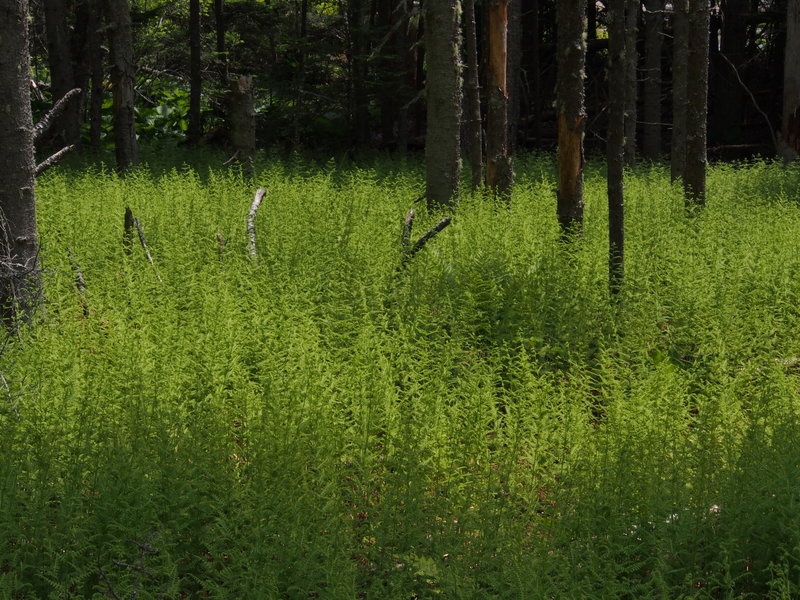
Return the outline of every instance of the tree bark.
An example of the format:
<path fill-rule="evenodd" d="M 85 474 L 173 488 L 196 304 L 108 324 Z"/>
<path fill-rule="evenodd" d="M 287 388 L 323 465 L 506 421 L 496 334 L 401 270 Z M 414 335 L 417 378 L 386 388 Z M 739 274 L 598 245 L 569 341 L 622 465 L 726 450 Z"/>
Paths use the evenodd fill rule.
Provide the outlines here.
<path fill-rule="evenodd" d="M 426 81 L 427 103 L 426 172 L 426 197 L 430 208 L 453 205 L 458 199 L 460 184 L 461 162 L 460 149 L 461 93 L 460 51 L 460 0 L 429 0 L 425 17 L 425 45 L 427 57 L 427 74 Z"/>
<path fill-rule="evenodd" d="M 665 5 L 664 0 L 645 0 L 644 4 L 646 9 L 645 20 L 645 73 L 643 91 L 642 155 L 652 161 L 659 160 L 662 149 L 662 109 L 661 104 L 662 82 L 661 74 L 662 60 L 662 38 L 664 17 L 663 13 Z"/>
<path fill-rule="evenodd" d="M 689 46 L 687 70 L 687 81 L 693 83 L 688 88 L 686 118 L 686 157 L 684 177 L 684 190 L 688 204 L 705 205 L 706 189 L 707 137 L 708 54 L 709 50 L 709 15 L 710 11 L 709 0 L 689 0 Z"/>
<path fill-rule="evenodd" d="M 0 89 L 4 90 L 0 98 L 0 220 L 0 308 L 4 322 L 10 326 L 17 317 L 29 316 L 39 296 L 40 286 L 38 259 L 36 212 L 34 189 L 34 171 L 33 128 L 30 99 L 30 62 L 28 50 L 28 0 L 0 0 Z"/>
<path fill-rule="evenodd" d="M 784 85 L 781 136 L 781 150 L 785 162 L 795 160 L 800 152 L 800 0 L 788 0 L 787 9 L 787 29 L 784 68 Z"/>
<path fill-rule="evenodd" d="M 48 64 L 50 68 L 52 100 L 54 104 L 59 100 L 69 91 L 75 87 L 75 78 L 73 70 L 69 23 L 69 13 L 65 0 L 48 0 L 43 3 L 44 7 L 47 38 Z M 74 99 L 56 121 L 51 130 L 54 145 L 61 146 L 78 143 L 80 138 L 80 102 Z"/>
<path fill-rule="evenodd" d="M 99 30 L 101 19 L 102 6 L 100 0 L 89 0 L 89 20 L 87 24 L 87 48 L 90 74 L 91 92 L 89 107 L 89 138 L 91 148 L 95 151 L 99 151 L 101 146 L 102 128 L 102 106 L 105 92 L 104 79 L 105 79 L 102 42 Z"/>
<path fill-rule="evenodd" d="M 621 286 L 624 270 L 624 157 L 626 95 L 630 90 L 626 83 L 627 79 L 626 36 L 625 0 L 610 0 L 608 7 L 609 62 L 608 67 L 608 85 L 609 91 L 608 116 L 607 153 L 608 174 L 607 178 L 609 243 L 609 285 L 612 293 L 616 293 Z"/>
<path fill-rule="evenodd" d="M 522 0 L 510 0 L 509 9 L 508 34 L 508 72 L 507 76 L 508 96 L 508 130 L 508 143 L 509 155 L 513 155 L 517 149 L 520 133 L 520 125 L 522 94 L 521 64 L 522 58 Z"/>
<path fill-rule="evenodd" d="M 109 34 L 109 41 L 112 65 L 111 74 L 113 101 L 114 134 L 116 159 L 118 170 L 122 172 L 139 164 L 139 153 L 135 129 L 134 97 L 135 71 L 132 30 L 129 4 L 128 0 L 106 0 L 106 5 Z"/>
<path fill-rule="evenodd" d="M 466 43 L 466 64 L 464 85 L 465 89 L 466 120 L 467 138 L 472 179 L 471 178 L 472 188 L 476 189 L 481 186 L 483 178 L 482 123 L 481 116 L 476 24 L 475 13 L 475 0 L 464 0 L 464 23 Z"/>
<path fill-rule="evenodd" d="M 202 79 L 201 72 L 201 34 L 200 11 L 200 0 L 189 0 L 189 23 L 190 45 L 190 96 L 189 119 L 187 135 L 187 141 L 194 146 L 199 142 L 202 135 L 201 108 Z"/>
<path fill-rule="evenodd" d="M 638 21 L 641 5 L 641 0 L 627 0 L 626 5 L 625 17 L 626 21 L 626 46 L 625 50 L 626 70 L 626 79 L 625 140 L 624 144 L 625 164 L 629 166 L 634 166 L 636 161 L 638 111 L 637 107 L 638 97 L 638 57 L 637 43 L 638 35 Z"/>
<path fill-rule="evenodd" d="M 560 0 L 556 9 L 558 55 L 557 64 L 556 107 L 558 123 L 558 150 L 557 155 L 558 171 L 557 214 L 562 231 L 566 234 L 581 229 L 583 221 L 583 140 L 586 114 L 584 108 L 584 88 L 586 45 L 586 0 Z"/>
<path fill-rule="evenodd" d="M 689 32 L 688 17 L 689 5 L 688 0 L 675 0 L 673 7 L 673 53 L 672 76 L 672 102 L 673 124 L 671 142 L 671 153 L 670 164 L 672 181 L 683 179 L 686 161 L 686 146 L 687 124 L 686 120 L 687 98 L 687 82 L 688 44 Z"/>
<path fill-rule="evenodd" d="M 254 101 L 253 100 L 252 76 L 242 76 L 233 81 L 232 85 L 230 107 L 231 141 L 238 160 L 241 164 L 244 175 L 252 178 L 253 172 L 256 146 Z"/>
<path fill-rule="evenodd" d="M 487 71 L 488 85 L 486 151 L 487 156 L 486 185 L 500 197 L 509 201 L 513 176 L 508 148 L 508 96 L 507 73 L 508 58 L 507 51 L 508 17 L 508 0 L 490 0 L 488 8 L 488 50 Z"/>

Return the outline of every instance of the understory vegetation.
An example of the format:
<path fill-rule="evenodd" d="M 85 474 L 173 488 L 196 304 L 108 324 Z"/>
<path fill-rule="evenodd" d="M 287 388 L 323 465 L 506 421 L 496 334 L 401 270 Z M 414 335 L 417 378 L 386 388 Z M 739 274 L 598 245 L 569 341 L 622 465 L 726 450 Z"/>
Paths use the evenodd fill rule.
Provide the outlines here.
<path fill-rule="evenodd" d="M 605 175 L 599 163 L 587 166 L 585 234 L 568 244 L 561 241 L 555 214 L 554 167 L 547 158 L 533 156 L 517 161 L 518 182 L 510 209 L 479 195 L 464 197 L 449 226 L 404 264 L 400 228 L 408 208 L 417 209 L 414 241 L 441 218 L 413 200 L 422 193 L 422 165 L 382 162 L 359 168 L 288 160 L 262 164 L 252 182 L 229 170 L 141 169 L 123 179 L 102 168 L 53 170 L 40 178 L 37 193 L 46 300 L 37 320 L 4 346 L 0 371 L 0 599 L 98 598 L 793 598 L 800 593 L 800 170 L 765 162 L 711 168 L 707 208 L 686 215 L 682 191 L 661 166 L 642 167 L 626 177 L 627 254 L 624 289 L 612 300 L 608 290 Z M 148 264 L 141 246 L 123 247 L 123 212 L 127 205 L 140 220 L 155 266 Z M 244 219 L 258 186 L 268 190 L 257 217 L 257 261 L 249 259 Z M 85 295 L 74 285 L 78 268 L 85 282 Z"/>

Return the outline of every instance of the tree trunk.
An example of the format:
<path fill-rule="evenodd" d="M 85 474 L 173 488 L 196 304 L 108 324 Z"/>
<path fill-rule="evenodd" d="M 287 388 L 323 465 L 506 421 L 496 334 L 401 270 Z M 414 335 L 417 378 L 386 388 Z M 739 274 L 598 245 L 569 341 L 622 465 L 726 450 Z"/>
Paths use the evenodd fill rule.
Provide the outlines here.
<path fill-rule="evenodd" d="M 75 87 L 75 79 L 73 71 L 68 9 L 65 0 L 47 0 L 44 4 L 47 37 L 48 63 L 50 68 L 52 100 L 54 104 L 68 92 Z M 59 147 L 80 142 L 80 102 L 73 100 L 60 115 L 50 129 L 54 144 Z"/>
<path fill-rule="evenodd" d="M 112 64 L 111 77 L 113 100 L 114 135 L 116 160 L 119 171 L 124 172 L 129 168 L 138 165 L 139 155 L 135 129 L 134 96 L 135 68 L 130 10 L 128 0 L 106 0 L 110 51 Z"/>
<path fill-rule="evenodd" d="M 425 45 L 427 57 L 427 74 L 426 81 L 427 103 L 426 170 L 426 197 L 430 207 L 449 206 L 458 200 L 461 168 L 460 145 L 461 98 L 460 45 L 460 0 L 429 0 L 425 16 Z"/>
<path fill-rule="evenodd" d="M 706 145 L 709 37 L 709 0 L 689 0 L 689 46 L 687 70 L 687 80 L 693 84 L 688 87 L 686 117 L 686 157 L 684 177 L 684 189 L 688 204 L 705 204 L 706 188 L 706 172 L 707 154 Z"/>
<path fill-rule="evenodd" d="M 189 0 L 190 64 L 190 101 L 187 140 L 190 144 L 194 145 L 198 143 L 202 135 L 201 108 L 202 79 L 201 74 L 201 39 L 200 16 L 200 0 Z"/>
<path fill-rule="evenodd" d="M 646 13 L 645 18 L 645 73 L 643 91 L 642 153 L 648 160 L 655 161 L 659 159 L 662 151 L 662 128 L 661 124 L 662 116 L 661 100 L 662 86 L 661 70 L 662 64 L 662 44 L 664 0 L 645 0 Z"/>
<path fill-rule="evenodd" d="M 367 20 L 368 4 L 365 0 L 351 0 L 348 4 L 349 59 L 350 63 L 350 81 L 351 87 L 350 94 L 352 134 L 355 146 L 360 148 L 366 146 L 370 138 L 369 117 L 369 102 L 367 94 L 368 52 Z"/>
<path fill-rule="evenodd" d="M 34 173 L 33 128 L 30 99 L 30 61 L 28 51 L 28 0 L 0 0 L 0 89 L 4 90 L 0 98 L 0 220 L 0 307 L 4 321 L 10 326 L 16 317 L 29 315 L 38 299 L 40 288 L 38 261 L 36 210 L 34 191 Z"/>
<path fill-rule="evenodd" d="M 480 101 L 480 89 L 478 67 L 476 22 L 474 0 L 464 0 L 464 21 L 466 44 L 466 65 L 464 85 L 465 89 L 467 114 L 466 119 L 467 137 L 472 178 L 472 188 L 476 189 L 481 186 L 483 178 L 482 125 Z"/>
<path fill-rule="evenodd" d="M 213 6 L 215 25 L 215 34 L 216 58 L 220 66 L 220 80 L 222 89 L 226 89 L 229 81 L 228 66 L 228 62 L 226 50 L 226 31 L 224 9 L 224 0 L 213 0 Z"/>
<path fill-rule="evenodd" d="M 562 0 L 557 3 L 556 13 L 558 44 L 556 99 L 556 110 L 558 122 L 558 151 L 557 155 L 558 171 L 557 214 L 562 231 L 566 234 L 581 229 L 583 221 L 583 140 L 586 114 L 584 108 L 584 86 L 586 47 L 586 0 Z"/>
<path fill-rule="evenodd" d="M 626 68 L 626 103 L 624 152 L 626 165 L 631 166 L 635 165 L 636 157 L 638 112 L 637 108 L 638 96 L 638 51 L 637 47 L 638 31 L 638 19 L 641 7 L 641 0 L 628 0 L 625 16 L 626 22 L 626 46 L 625 50 Z"/>
<path fill-rule="evenodd" d="M 688 40 L 689 34 L 688 15 L 689 5 L 688 0 L 676 0 L 673 5 L 673 53 L 672 76 L 672 103 L 673 123 L 671 143 L 671 156 L 670 163 L 672 180 L 683 179 L 686 161 L 686 147 L 687 125 L 686 119 L 687 95 Z"/>
<path fill-rule="evenodd" d="M 796 159 L 800 150 L 800 0 L 788 0 L 787 9 L 787 28 L 784 70 L 784 86 L 781 136 L 783 157 L 786 162 Z"/>
<path fill-rule="evenodd" d="M 509 9 L 508 40 L 508 72 L 507 76 L 508 96 L 508 105 L 509 137 L 508 141 L 509 155 L 514 155 L 519 142 L 522 93 L 521 64 L 522 56 L 522 0 L 510 0 Z"/>
<path fill-rule="evenodd" d="M 304 98 L 304 90 L 306 74 L 305 70 L 306 56 L 307 18 L 308 12 L 308 0 L 301 0 L 299 20 L 299 25 L 297 33 L 297 39 L 299 46 L 297 68 L 294 76 L 295 98 L 295 105 L 292 112 L 293 144 L 295 149 L 299 149 L 301 142 L 301 126 Z"/>
<path fill-rule="evenodd" d="M 486 185 L 505 200 L 509 200 L 513 176 L 508 148 L 508 103 L 507 66 L 508 0 L 490 0 L 488 8 L 488 50 L 487 71 L 488 87 L 486 149 L 487 158 Z"/>
<path fill-rule="evenodd" d="M 230 107 L 231 141 L 236 154 L 235 155 L 242 166 L 243 173 L 248 177 L 252 177 L 253 173 L 256 145 L 256 133 L 252 81 L 252 76 L 242 76 L 233 81 L 232 85 Z"/>
<path fill-rule="evenodd" d="M 99 30 L 101 20 L 100 16 L 102 9 L 100 0 L 89 0 L 89 21 L 87 25 L 87 49 L 90 72 L 91 92 L 89 107 L 89 135 L 91 148 L 95 151 L 99 151 L 101 146 L 102 128 L 102 106 L 105 92 L 104 79 L 105 79 L 102 42 Z"/>
<path fill-rule="evenodd" d="M 627 49 L 625 8 L 626 0 L 610 0 L 608 7 L 608 18 L 609 52 L 608 75 L 609 98 L 608 106 L 607 162 L 608 168 L 607 185 L 609 218 L 609 286 L 613 294 L 619 290 L 623 279 L 624 257 L 624 157 L 626 94 L 631 90 L 626 84 L 628 75 L 626 53 Z"/>

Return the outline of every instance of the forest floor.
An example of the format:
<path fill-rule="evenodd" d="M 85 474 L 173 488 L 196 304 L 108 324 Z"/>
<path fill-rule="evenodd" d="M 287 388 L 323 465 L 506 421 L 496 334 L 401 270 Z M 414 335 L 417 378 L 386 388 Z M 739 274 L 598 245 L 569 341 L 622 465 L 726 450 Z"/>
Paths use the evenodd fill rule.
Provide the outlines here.
<path fill-rule="evenodd" d="M 662 166 L 642 167 L 627 175 L 625 285 L 616 299 L 608 291 L 605 178 L 600 164 L 587 165 L 585 231 L 568 245 L 560 240 L 555 214 L 554 170 L 550 158 L 530 157 L 517 162 L 518 181 L 510 209 L 468 193 L 454 213 L 431 214 L 420 204 L 422 165 L 379 161 L 365 168 L 283 160 L 261 165 L 254 181 L 225 170 L 143 169 L 123 179 L 101 168 L 55 169 L 41 177 L 37 191 L 46 302 L 37 319 L 6 344 L 0 362 L 0 598 L 703 598 L 791 598 L 800 595 L 800 172 L 762 161 L 710 169 L 708 206 L 687 217 L 681 193 Z M 404 264 L 400 226 L 412 205 L 417 212 L 412 241 L 447 214 L 453 223 Z M 267 190 L 257 217 L 257 260 L 249 257 L 245 220 L 257 186 Z M 127 250 L 122 241 L 125 206 L 139 219 L 154 264 L 149 264 L 136 234 Z"/>

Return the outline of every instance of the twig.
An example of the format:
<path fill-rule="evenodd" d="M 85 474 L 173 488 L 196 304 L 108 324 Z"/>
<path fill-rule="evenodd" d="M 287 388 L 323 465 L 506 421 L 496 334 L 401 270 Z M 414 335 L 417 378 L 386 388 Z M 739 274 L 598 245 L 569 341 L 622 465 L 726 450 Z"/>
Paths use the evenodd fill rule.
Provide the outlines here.
<path fill-rule="evenodd" d="M 216 237 L 218 244 L 218 251 L 219 259 L 222 260 L 226 243 L 225 239 L 220 232 L 216 232 Z"/>
<path fill-rule="evenodd" d="M 408 212 L 404 220 L 402 234 L 402 247 L 404 253 L 408 253 L 409 249 L 411 235 L 415 216 L 415 212 L 413 208 L 408 211 Z"/>
<path fill-rule="evenodd" d="M 81 93 L 81 88 L 74 88 L 66 93 L 62 98 L 58 100 L 50 110 L 33 128 L 33 135 L 34 141 L 38 141 L 49 128 L 54 120 L 59 117 L 64 110 L 71 99 Z"/>
<path fill-rule="evenodd" d="M 441 220 L 433 227 L 424 234 L 413 246 L 408 253 L 408 257 L 412 257 L 424 247 L 430 239 L 431 239 L 450 224 L 452 219 L 449 215 Z"/>
<path fill-rule="evenodd" d="M 236 150 L 234 154 L 226 161 L 223 164 L 223 166 L 227 166 L 231 164 L 236 160 L 238 156 L 240 151 Z"/>
<path fill-rule="evenodd" d="M 254 261 L 257 259 L 255 222 L 256 214 L 263 198 L 266 193 L 266 189 L 259 188 L 256 192 L 247 217 L 247 230 L 249 242 L 249 252 L 251 257 Z"/>
<path fill-rule="evenodd" d="M 155 265 L 152 257 L 146 242 L 143 231 L 140 221 L 138 217 L 134 217 L 133 222 L 138 232 L 139 239 L 142 247 L 146 255 L 148 261 L 155 270 Z M 155 274 L 160 283 L 162 281 L 161 277 L 156 270 Z"/>
<path fill-rule="evenodd" d="M 764 119 L 770 132 L 774 147 L 776 153 L 780 153 L 780 149 L 777 137 L 773 128 L 770 120 L 766 113 L 762 110 L 751 91 L 742 79 L 734 63 L 723 53 L 719 51 L 719 55 L 729 64 L 735 75 L 739 83 L 749 96 L 754 106 Z"/>
<path fill-rule="evenodd" d="M 86 303 L 86 286 L 82 271 L 79 264 L 78 264 L 73 255 L 70 246 L 66 250 L 75 272 L 75 285 L 81 296 L 81 302 L 84 316 L 88 317 L 89 315 L 88 307 Z"/>
<path fill-rule="evenodd" d="M 35 175 L 39 175 L 57 163 L 68 153 L 77 147 L 73 144 L 65 147 L 53 154 L 41 163 L 36 166 L 35 171 Z"/>

